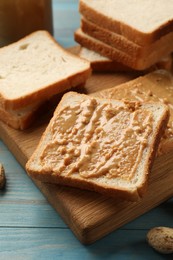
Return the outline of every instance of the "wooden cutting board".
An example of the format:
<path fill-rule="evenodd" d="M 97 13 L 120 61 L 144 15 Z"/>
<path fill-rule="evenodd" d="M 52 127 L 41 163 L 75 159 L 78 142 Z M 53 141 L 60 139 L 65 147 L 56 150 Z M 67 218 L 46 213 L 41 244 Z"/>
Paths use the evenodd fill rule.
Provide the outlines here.
<path fill-rule="evenodd" d="M 129 202 L 118 199 L 109 198 L 96 193 L 83 190 L 50 184 L 41 183 L 41 182 L 33 180 L 34 182 L 52 205 L 62 217 L 67 224 L 82 243 L 91 243 L 101 238 L 107 234 L 150 210 L 169 198 L 173 195 L 173 165 L 172 161 L 173 155 L 173 151 L 156 159 L 152 171 L 149 183 L 149 187 L 147 192 L 143 199 L 139 202 Z M 26 162 L 34 150 L 50 118 L 44 116 L 31 128 L 25 131 L 17 131 L 9 127 L 2 123 L 0 125 L 0 136 L 22 166 L 25 167 Z M 111 87 L 127 81 L 135 77 L 135 75 L 123 74 L 93 74 L 86 84 L 85 89 L 78 89 L 78 91 L 84 91 L 86 93 L 91 93 L 102 89 Z"/>

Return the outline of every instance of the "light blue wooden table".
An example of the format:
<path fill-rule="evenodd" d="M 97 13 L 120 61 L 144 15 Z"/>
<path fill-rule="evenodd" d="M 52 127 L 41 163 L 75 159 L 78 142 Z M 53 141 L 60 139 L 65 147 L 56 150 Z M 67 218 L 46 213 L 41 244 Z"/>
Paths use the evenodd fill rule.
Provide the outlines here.
<path fill-rule="evenodd" d="M 169 256 L 160 255 L 150 248 L 146 242 L 146 234 L 149 229 L 155 226 L 168 226 L 173 227 L 173 198 L 132 222 L 113 232 L 104 238 L 89 246 L 85 246 L 80 243 L 61 219 L 60 217 L 48 203 L 41 193 L 27 176 L 25 172 L 5 146 L 0 140 L 0 160 L 3 164 L 6 170 L 7 183 L 5 191 L 0 191 L 0 260 L 5 259 L 63 259 L 67 260 L 78 259 L 147 259 L 173 259 L 173 257 Z M 78 0 L 53 0 L 54 24 L 54 33 L 55 37 L 64 47 L 68 47 L 74 45 L 73 34 L 75 29 L 79 26 Z"/>

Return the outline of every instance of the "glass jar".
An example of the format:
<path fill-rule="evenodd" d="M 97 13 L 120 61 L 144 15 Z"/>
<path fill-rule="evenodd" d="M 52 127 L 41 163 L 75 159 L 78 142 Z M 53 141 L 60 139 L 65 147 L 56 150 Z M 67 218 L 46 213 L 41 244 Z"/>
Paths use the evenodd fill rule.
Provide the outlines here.
<path fill-rule="evenodd" d="M 43 29 L 48 31 L 52 34 L 53 33 L 52 10 L 52 0 L 0 0 L 0 47 L 11 43 L 20 39 L 21 38 L 34 31 Z"/>

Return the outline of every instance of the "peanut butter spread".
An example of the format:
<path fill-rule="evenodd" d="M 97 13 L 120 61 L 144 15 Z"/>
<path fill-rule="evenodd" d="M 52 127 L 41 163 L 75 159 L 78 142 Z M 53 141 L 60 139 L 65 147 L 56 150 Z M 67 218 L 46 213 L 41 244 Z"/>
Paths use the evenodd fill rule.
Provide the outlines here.
<path fill-rule="evenodd" d="M 140 108 L 139 102 L 127 103 L 127 105 L 122 105 L 102 102 L 92 98 L 82 99 L 81 103 L 72 104 L 62 108 L 55 120 L 50 123 L 50 138 L 49 142 L 44 148 L 40 156 L 41 165 L 46 170 L 48 166 L 53 170 L 54 174 L 70 175 L 80 174 L 81 178 L 105 177 L 112 178 L 119 177 L 125 180 L 132 180 L 137 166 L 142 157 L 143 152 L 147 145 L 153 127 L 151 127 L 153 119 L 151 112 Z"/>
<path fill-rule="evenodd" d="M 113 88 L 110 90 L 104 90 L 100 92 L 97 96 L 103 98 L 107 98 L 112 99 L 133 101 L 146 102 L 160 102 L 168 105 L 170 112 L 170 117 L 164 136 L 163 136 L 159 147 L 158 154 L 162 154 L 167 152 L 173 149 L 173 80 L 170 78 L 164 77 L 164 74 L 159 76 L 156 73 L 156 76 L 151 78 L 143 77 L 132 82 L 127 83 L 122 86 Z"/>

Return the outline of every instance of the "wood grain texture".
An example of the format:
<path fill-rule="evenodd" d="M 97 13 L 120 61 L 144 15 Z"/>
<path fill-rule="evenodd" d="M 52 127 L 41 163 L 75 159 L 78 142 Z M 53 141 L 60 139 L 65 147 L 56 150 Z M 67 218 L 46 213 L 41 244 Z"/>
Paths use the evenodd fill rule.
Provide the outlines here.
<path fill-rule="evenodd" d="M 52 184 L 45 184 L 38 181 L 34 181 L 53 207 L 57 210 L 67 224 L 82 243 L 91 243 L 95 241 L 146 212 L 155 207 L 172 196 L 173 194 L 173 166 L 172 161 L 173 151 L 170 153 L 159 157 L 155 161 L 150 180 L 148 192 L 140 202 L 126 202 L 118 199 L 108 198 L 96 193 Z M 0 124 L 0 135 L 1 137 L 20 163 L 24 168 L 26 162 L 34 150 L 50 118 L 42 118 L 31 128 L 22 132 L 14 130 L 4 124 Z M 85 93 L 91 93 L 108 87 L 112 87 L 128 80 L 134 77 L 127 74 L 94 74 L 88 81 L 85 87 Z"/>

